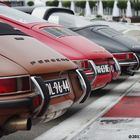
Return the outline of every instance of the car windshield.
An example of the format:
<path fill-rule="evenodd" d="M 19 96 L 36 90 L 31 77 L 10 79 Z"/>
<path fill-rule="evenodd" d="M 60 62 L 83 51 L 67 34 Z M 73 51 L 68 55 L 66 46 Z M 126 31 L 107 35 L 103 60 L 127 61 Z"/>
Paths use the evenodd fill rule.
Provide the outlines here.
<path fill-rule="evenodd" d="M 13 9 L 7 6 L 0 6 L 0 15 L 4 16 L 17 21 L 24 23 L 28 23 L 41 22 L 47 22 L 45 20 L 41 19 L 38 18 L 25 13 L 15 9 Z"/>
<path fill-rule="evenodd" d="M 113 37 L 113 36 L 122 35 L 122 33 L 113 29 L 109 27 L 101 27 L 97 29 L 97 31 L 105 35 Z"/>
<path fill-rule="evenodd" d="M 92 24 L 92 22 L 86 20 L 82 17 L 81 17 L 74 15 L 66 13 L 58 12 L 51 14 L 48 20 L 50 22 L 62 25 L 68 28 L 83 27 L 88 26 Z"/>
<path fill-rule="evenodd" d="M 13 27 L 7 24 L 0 22 L 0 36 L 7 35 L 22 35 L 27 36 L 27 35 L 16 28 Z"/>
<path fill-rule="evenodd" d="M 48 33 L 53 36 L 56 37 L 70 36 L 74 36 L 78 34 L 68 29 L 60 27 L 45 27 L 41 29 L 42 31 Z"/>

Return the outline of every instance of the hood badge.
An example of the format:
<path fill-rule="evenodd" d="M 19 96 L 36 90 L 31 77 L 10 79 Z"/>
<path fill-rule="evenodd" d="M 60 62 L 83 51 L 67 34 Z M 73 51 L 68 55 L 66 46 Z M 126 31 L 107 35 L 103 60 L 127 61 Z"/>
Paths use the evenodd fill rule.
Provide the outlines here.
<path fill-rule="evenodd" d="M 66 58 L 54 58 L 56 59 L 52 58 L 54 59 L 47 59 L 41 60 L 31 61 L 30 63 L 31 65 L 40 64 L 48 63 L 57 62 L 65 62 L 70 60 Z"/>

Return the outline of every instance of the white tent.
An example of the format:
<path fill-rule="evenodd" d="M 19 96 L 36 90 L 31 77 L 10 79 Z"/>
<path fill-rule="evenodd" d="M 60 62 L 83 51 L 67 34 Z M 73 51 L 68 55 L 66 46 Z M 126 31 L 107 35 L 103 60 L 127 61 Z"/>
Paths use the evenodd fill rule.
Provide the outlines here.
<path fill-rule="evenodd" d="M 58 6 L 59 7 L 61 8 L 62 6 L 62 1 L 60 0 Z"/>
<path fill-rule="evenodd" d="M 127 3 L 126 16 L 127 17 L 132 17 L 132 12 L 130 0 L 128 0 Z"/>
<path fill-rule="evenodd" d="M 112 15 L 114 17 L 119 17 L 120 16 L 119 11 L 119 9 L 117 5 L 118 1 L 119 0 L 115 0 L 114 3 Z"/>
<path fill-rule="evenodd" d="M 34 3 L 36 5 L 38 5 L 45 6 L 45 2 L 43 2 L 40 0 L 35 0 Z"/>
<path fill-rule="evenodd" d="M 71 1 L 70 9 L 75 12 L 75 5 L 74 0 Z"/>
<path fill-rule="evenodd" d="M 86 1 L 85 14 L 86 18 L 87 17 L 91 16 L 91 11 L 89 3 L 89 1 L 87 0 Z"/>
<path fill-rule="evenodd" d="M 99 1 L 99 2 L 97 14 L 103 16 L 103 7 L 102 0 Z"/>

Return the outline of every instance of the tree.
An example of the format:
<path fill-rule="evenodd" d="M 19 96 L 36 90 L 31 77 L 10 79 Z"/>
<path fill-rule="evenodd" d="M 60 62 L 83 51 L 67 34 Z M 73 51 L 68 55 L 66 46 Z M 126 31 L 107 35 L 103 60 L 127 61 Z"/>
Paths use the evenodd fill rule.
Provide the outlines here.
<path fill-rule="evenodd" d="M 75 4 L 76 6 L 81 8 L 84 9 L 86 4 L 86 1 L 76 1 Z"/>
<path fill-rule="evenodd" d="M 114 0 L 109 0 L 111 1 L 106 1 L 106 6 L 108 9 L 108 13 L 110 13 L 111 15 L 114 3 Z"/>
<path fill-rule="evenodd" d="M 71 3 L 71 1 L 62 1 L 62 5 L 65 7 L 70 7 Z"/>
<path fill-rule="evenodd" d="M 32 1 L 28 1 L 27 4 L 29 6 L 33 6 L 34 4 L 34 2 Z"/>
<path fill-rule="evenodd" d="M 133 3 L 133 7 L 136 12 L 137 10 L 137 15 L 138 17 L 138 13 L 140 10 L 140 2 L 136 2 L 138 3 Z"/>
<path fill-rule="evenodd" d="M 103 8 L 106 9 L 107 7 L 107 1 L 102 1 L 103 5 Z"/>
<path fill-rule="evenodd" d="M 118 8 L 120 8 L 123 13 L 124 14 L 127 7 L 127 1 L 118 1 L 118 5 L 117 3 Z"/>
<path fill-rule="evenodd" d="M 46 6 L 58 6 L 59 2 L 58 0 L 55 0 L 51 1 L 46 1 Z"/>
<path fill-rule="evenodd" d="M 110 1 L 106 1 L 107 3 L 107 7 L 112 9 L 114 4 L 114 1 L 112 0 Z"/>
<path fill-rule="evenodd" d="M 97 2 L 96 1 L 92 1 L 90 0 L 89 3 L 91 10 L 94 6 L 95 7 Z"/>

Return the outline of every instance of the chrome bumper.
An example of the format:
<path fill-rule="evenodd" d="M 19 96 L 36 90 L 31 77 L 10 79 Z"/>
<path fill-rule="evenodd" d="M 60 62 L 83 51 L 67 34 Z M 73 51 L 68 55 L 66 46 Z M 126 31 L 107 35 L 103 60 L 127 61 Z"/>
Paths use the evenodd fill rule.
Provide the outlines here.
<path fill-rule="evenodd" d="M 80 83 L 83 90 L 83 94 L 77 102 L 80 103 L 86 102 L 84 101 L 89 97 L 91 89 L 90 83 L 83 71 L 84 70 L 77 69 L 76 72 L 77 72 Z"/>
<path fill-rule="evenodd" d="M 119 76 L 121 73 L 121 68 L 119 63 L 116 59 L 116 58 L 113 57 L 113 59 L 115 63 L 115 70 L 118 74 Z M 116 78 L 112 77 L 114 78 L 112 79 L 118 79 Z"/>
<path fill-rule="evenodd" d="M 41 105 L 35 110 L 35 114 L 34 117 L 38 117 L 44 114 L 49 105 L 50 100 L 50 96 L 48 91 L 47 90 L 46 86 L 42 78 L 40 77 L 33 76 L 32 78 L 31 76 L 31 79 L 35 88 L 35 90 L 36 94 L 40 95 L 42 100 L 41 101 Z"/>
<path fill-rule="evenodd" d="M 91 76 L 92 74 L 93 77 L 93 81 L 92 79 L 91 84 L 93 84 L 97 77 L 98 73 L 97 72 L 95 63 L 91 60 L 88 60 L 88 61 L 91 66 L 93 72 L 91 73 L 87 73 L 87 76 Z"/>
<path fill-rule="evenodd" d="M 122 66 L 132 66 L 136 65 L 136 68 L 135 66 L 134 70 L 138 70 L 140 67 L 140 63 L 139 59 L 135 53 L 133 53 L 135 57 L 135 60 L 137 61 L 133 62 L 128 61 L 130 62 L 119 62 L 119 65 Z"/>

